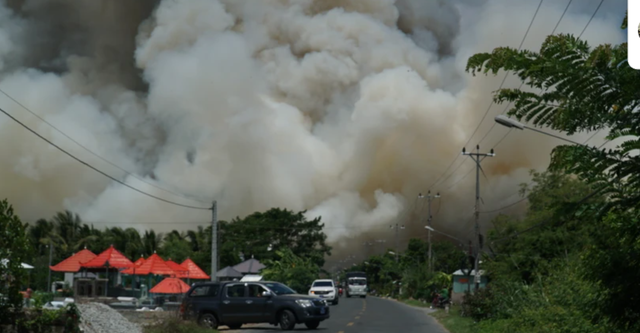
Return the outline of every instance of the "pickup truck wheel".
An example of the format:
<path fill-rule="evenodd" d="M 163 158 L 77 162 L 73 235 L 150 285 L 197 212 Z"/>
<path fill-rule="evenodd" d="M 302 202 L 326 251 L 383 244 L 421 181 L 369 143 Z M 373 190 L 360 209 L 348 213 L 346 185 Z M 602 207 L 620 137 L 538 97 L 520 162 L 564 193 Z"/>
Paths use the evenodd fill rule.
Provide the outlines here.
<path fill-rule="evenodd" d="M 228 325 L 227 325 L 230 329 L 235 330 L 240 329 L 242 325 L 243 324 L 230 324 Z"/>
<path fill-rule="evenodd" d="M 198 322 L 201 326 L 211 329 L 217 329 L 218 327 L 218 322 L 216 318 L 213 314 L 209 313 L 204 313 L 199 317 Z"/>
<path fill-rule="evenodd" d="M 308 329 L 315 329 L 319 327 L 320 322 L 318 321 L 313 321 L 309 322 L 306 322 L 305 324 Z"/>
<path fill-rule="evenodd" d="M 282 330 L 292 330 L 295 326 L 296 321 L 295 316 L 290 310 L 283 310 L 280 314 L 279 318 L 278 318 L 280 326 Z"/>

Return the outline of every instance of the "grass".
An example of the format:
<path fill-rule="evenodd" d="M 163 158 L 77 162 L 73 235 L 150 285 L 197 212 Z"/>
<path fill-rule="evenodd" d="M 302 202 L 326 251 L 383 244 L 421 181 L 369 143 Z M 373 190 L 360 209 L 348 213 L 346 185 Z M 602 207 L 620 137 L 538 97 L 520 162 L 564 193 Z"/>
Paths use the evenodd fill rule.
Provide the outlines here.
<path fill-rule="evenodd" d="M 429 307 L 431 304 L 429 302 L 423 303 L 421 301 L 412 299 L 404 299 L 406 300 L 402 300 L 402 302 L 408 305 L 416 307 Z"/>
<path fill-rule="evenodd" d="M 449 313 L 447 313 L 443 310 L 439 308 L 436 312 L 429 314 L 436 318 L 449 332 L 454 333 L 473 333 L 477 332 L 476 325 L 471 317 L 461 317 L 460 306 L 451 306 Z"/>
<path fill-rule="evenodd" d="M 185 321 L 174 317 L 170 317 L 172 318 L 168 318 L 161 323 L 144 328 L 144 333 L 217 333 L 217 330 L 212 330 L 204 328 L 198 325 L 192 321 Z"/>

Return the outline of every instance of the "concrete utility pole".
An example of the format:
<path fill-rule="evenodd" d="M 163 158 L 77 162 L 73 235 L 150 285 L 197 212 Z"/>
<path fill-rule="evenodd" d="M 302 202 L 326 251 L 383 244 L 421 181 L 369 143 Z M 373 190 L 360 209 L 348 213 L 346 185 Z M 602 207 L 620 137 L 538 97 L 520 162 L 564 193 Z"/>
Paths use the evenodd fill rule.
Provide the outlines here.
<path fill-rule="evenodd" d="M 399 252 L 398 233 L 399 229 L 405 229 L 405 226 L 403 225 L 396 224 L 395 226 L 391 225 L 390 228 L 390 229 L 394 229 L 395 227 L 395 234 L 396 252 L 395 250 L 396 258 L 396 262 L 400 261 L 399 260 Z"/>
<path fill-rule="evenodd" d="M 211 271 L 211 281 L 217 281 L 218 251 L 217 252 L 218 232 L 217 207 L 217 201 L 213 201 L 212 208 L 211 207 L 212 213 L 212 240 Z"/>
<path fill-rule="evenodd" d="M 432 244 L 431 240 L 432 220 L 431 207 L 432 200 L 440 197 L 440 194 L 438 193 L 434 196 L 431 195 L 431 191 L 429 190 L 426 196 L 424 196 L 420 193 L 418 197 L 421 198 L 427 198 L 428 206 L 428 224 L 429 228 L 427 228 L 428 232 L 428 260 L 429 272 L 433 271 L 432 270 Z"/>
<path fill-rule="evenodd" d="M 476 292 L 479 288 L 480 280 L 480 275 L 478 265 L 480 250 L 479 218 L 480 194 L 479 176 L 481 167 L 481 162 L 487 157 L 493 157 L 495 156 L 493 148 L 490 151 L 490 153 L 480 153 L 479 145 L 476 145 L 476 153 L 467 153 L 465 148 L 462 149 L 462 155 L 470 156 L 476 164 L 476 189 L 475 212 L 475 237 L 476 243 L 474 263 L 475 279 L 475 288 Z"/>
<path fill-rule="evenodd" d="M 47 288 L 49 292 L 52 292 L 51 277 L 51 273 L 52 259 L 53 247 L 53 243 L 54 242 L 50 241 L 48 246 L 50 250 L 49 257 L 49 261 L 48 280 L 48 288 Z"/>

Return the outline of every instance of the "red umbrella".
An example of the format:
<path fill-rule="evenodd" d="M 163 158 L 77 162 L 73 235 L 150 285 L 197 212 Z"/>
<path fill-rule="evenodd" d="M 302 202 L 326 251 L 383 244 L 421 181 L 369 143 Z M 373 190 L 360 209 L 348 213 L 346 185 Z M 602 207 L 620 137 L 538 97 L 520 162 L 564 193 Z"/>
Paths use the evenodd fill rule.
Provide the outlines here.
<path fill-rule="evenodd" d="M 165 294 L 183 294 L 187 292 L 191 287 L 181 280 L 177 278 L 165 278 L 159 283 L 150 290 L 149 291 L 150 293 Z"/>

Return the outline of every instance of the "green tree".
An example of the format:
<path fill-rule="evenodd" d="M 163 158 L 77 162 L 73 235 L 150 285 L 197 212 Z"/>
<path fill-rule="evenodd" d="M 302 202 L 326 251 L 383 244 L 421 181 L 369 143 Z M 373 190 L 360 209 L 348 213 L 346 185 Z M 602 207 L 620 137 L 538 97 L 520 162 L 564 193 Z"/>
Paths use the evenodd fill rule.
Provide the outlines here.
<path fill-rule="evenodd" d="M 244 254 L 246 259 L 252 255 L 259 260 L 273 260 L 277 258 L 275 253 L 279 250 L 289 249 L 299 256 L 308 258 L 321 267 L 324 265 L 324 257 L 331 254 L 331 247 L 326 244 L 326 234 L 322 232 L 323 225 L 320 221 L 320 217 L 309 221 L 304 215 L 304 211 L 296 213 L 285 209 L 273 208 L 263 213 L 257 212 L 242 218 L 235 218 L 229 223 L 221 223 L 221 237 L 223 249 L 232 257 L 240 253 Z"/>
<path fill-rule="evenodd" d="M 320 270 L 319 266 L 315 264 L 313 260 L 309 258 L 304 258 L 295 254 L 290 249 L 276 250 L 277 260 L 268 260 L 264 261 L 266 267 L 261 273 L 266 281 L 267 280 L 282 282 L 298 292 L 306 294 L 314 280 L 318 278 Z"/>
<path fill-rule="evenodd" d="M 528 87 L 542 91 L 538 93 L 522 89 L 501 89 L 496 92 L 494 98 L 497 103 L 510 102 L 514 105 L 507 114 L 539 126 L 545 126 L 572 135 L 578 132 L 608 130 L 607 140 L 618 140 L 616 147 L 608 151 L 577 145 L 562 145 L 555 148 L 552 154 L 551 168 L 565 171 L 577 175 L 594 188 L 609 196 L 607 208 L 638 209 L 640 204 L 640 157 L 633 152 L 640 148 L 640 119 L 637 115 L 637 109 L 640 104 L 640 73 L 623 63 L 627 58 L 627 44 L 614 45 L 606 44 L 591 48 L 588 43 L 573 36 L 560 34 L 547 37 L 539 52 L 502 47 L 494 49 L 492 53 L 482 53 L 471 56 L 466 69 L 474 74 L 479 71 L 496 74 L 499 70 L 508 70 L 517 74 Z"/>
<path fill-rule="evenodd" d="M 0 323 L 5 324 L 16 321 L 11 316 L 22 310 L 23 298 L 20 291 L 27 280 L 28 275 L 21 265 L 29 256 L 30 250 L 30 246 L 26 231 L 27 225 L 22 223 L 19 218 L 15 215 L 12 207 L 6 199 L 0 202 L 0 231 L 2 234 L 0 238 L 0 277 L 2 277 L 2 282 L 0 282 L 0 294 L 6 297 L 6 301 L 0 302 Z"/>

